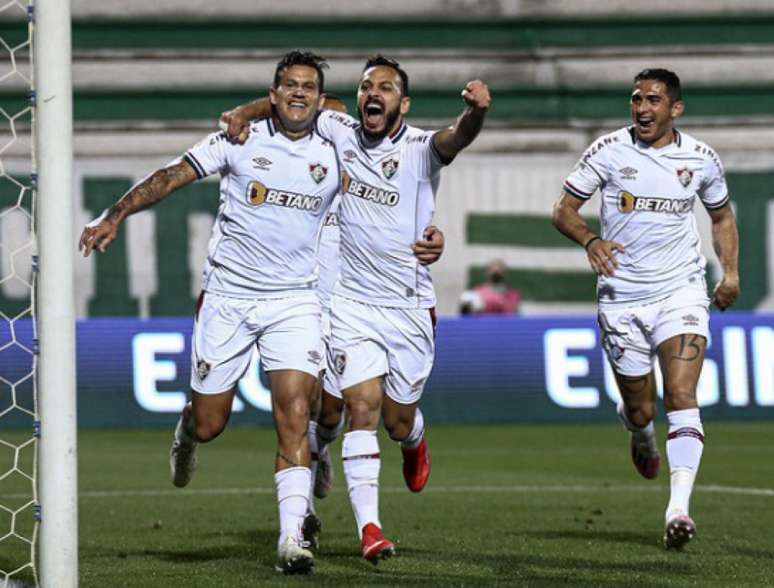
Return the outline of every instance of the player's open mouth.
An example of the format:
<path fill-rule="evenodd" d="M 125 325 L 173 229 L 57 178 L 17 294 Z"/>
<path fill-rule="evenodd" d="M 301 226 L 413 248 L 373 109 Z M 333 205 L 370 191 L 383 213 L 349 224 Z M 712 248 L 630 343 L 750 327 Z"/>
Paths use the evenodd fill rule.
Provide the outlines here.
<path fill-rule="evenodd" d="M 374 128 L 378 127 L 384 120 L 384 106 L 376 101 L 370 101 L 364 106 L 365 122 L 367 127 Z"/>
<path fill-rule="evenodd" d="M 647 118 L 637 118 L 637 124 L 640 130 L 646 131 L 651 129 L 654 123 L 653 119 Z"/>
<path fill-rule="evenodd" d="M 293 101 L 288 103 L 288 108 L 291 110 L 306 110 L 307 106 L 305 103 L 297 101 Z"/>

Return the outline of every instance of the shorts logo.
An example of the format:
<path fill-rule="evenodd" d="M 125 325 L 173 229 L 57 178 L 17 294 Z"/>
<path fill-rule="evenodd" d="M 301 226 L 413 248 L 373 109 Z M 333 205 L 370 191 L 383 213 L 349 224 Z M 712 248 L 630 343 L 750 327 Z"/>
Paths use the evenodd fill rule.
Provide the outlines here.
<path fill-rule="evenodd" d="M 334 369 L 338 375 L 343 375 L 346 368 L 346 352 L 338 352 L 334 354 Z"/>
<path fill-rule="evenodd" d="M 692 180 L 693 176 L 693 172 L 686 168 L 682 168 L 677 170 L 676 171 L 678 179 L 683 187 L 688 187 Z"/>
<path fill-rule="evenodd" d="M 309 164 L 310 175 L 315 182 L 319 184 L 326 177 L 328 172 L 328 168 L 319 163 L 320 162 L 313 164 Z"/>
<path fill-rule="evenodd" d="M 319 352 L 315 350 L 310 350 L 312 351 L 308 351 L 308 358 L 311 363 L 315 364 L 319 364 L 322 360 L 322 356 Z"/>
<path fill-rule="evenodd" d="M 699 318 L 691 314 L 688 314 L 681 317 L 684 322 L 684 326 L 698 326 L 700 322 Z"/>
<path fill-rule="evenodd" d="M 398 169 L 399 161 L 396 159 L 389 159 L 382 162 L 382 171 L 386 179 L 390 179 L 394 176 Z"/>
<path fill-rule="evenodd" d="M 197 362 L 196 372 L 198 377 L 202 382 L 210 372 L 212 366 L 204 360 L 202 359 Z"/>
<path fill-rule="evenodd" d="M 628 167 L 621 168 L 618 172 L 622 174 L 621 178 L 624 179 L 631 180 L 636 179 L 635 176 L 638 172 L 638 170 L 634 168 L 627 166 Z"/>

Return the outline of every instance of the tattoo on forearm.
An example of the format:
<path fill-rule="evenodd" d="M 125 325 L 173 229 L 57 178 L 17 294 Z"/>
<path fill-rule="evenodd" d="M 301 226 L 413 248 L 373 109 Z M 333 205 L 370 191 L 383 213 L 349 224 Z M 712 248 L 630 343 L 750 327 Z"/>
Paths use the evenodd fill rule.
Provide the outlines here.
<path fill-rule="evenodd" d="M 107 219 L 117 220 L 131 214 L 145 209 L 155 204 L 164 198 L 174 189 L 184 184 L 189 177 L 188 170 L 182 166 L 188 164 L 178 164 L 158 170 L 134 187 L 109 209 Z"/>

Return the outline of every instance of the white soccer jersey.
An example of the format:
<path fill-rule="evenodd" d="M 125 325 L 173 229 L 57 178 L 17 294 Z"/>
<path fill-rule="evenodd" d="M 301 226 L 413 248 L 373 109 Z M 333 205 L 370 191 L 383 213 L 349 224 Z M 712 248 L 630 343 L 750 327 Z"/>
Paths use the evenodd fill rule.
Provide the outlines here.
<path fill-rule="evenodd" d="M 321 305 L 325 308 L 330 308 L 331 296 L 339 273 L 340 261 L 339 249 L 340 241 L 340 235 L 338 211 L 340 199 L 335 199 L 330 208 L 322 229 L 318 252 L 319 272 L 319 278 L 317 290 Z"/>
<path fill-rule="evenodd" d="M 274 297 L 291 291 L 316 288 L 317 279 L 317 249 L 321 227 L 331 203 L 339 188 L 340 176 L 334 147 L 315 132 L 294 142 L 275 129 L 271 118 L 252 123 L 249 138 L 243 146 L 227 141 L 224 133 L 214 133 L 185 153 L 184 158 L 194 169 L 200 178 L 216 173 L 221 174 L 219 207 L 209 245 L 203 278 L 203 290 L 239 298 Z"/>
<path fill-rule="evenodd" d="M 359 132 L 359 123 L 352 117 L 338 112 L 325 110 L 317 118 L 318 133 L 334 143 L 343 169 L 342 195 L 339 213 L 341 236 L 341 266 L 335 292 L 344 297 L 369 304 L 402 308 L 429 308 L 435 306 L 435 296 L 429 271 L 414 257 L 411 247 L 431 222 L 442 163 L 432 144 L 433 134 L 404 124 L 393 136 L 384 138 L 376 147 L 365 147 Z"/>
<path fill-rule="evenodd" d="M 626 252 L 617 254 L 618 266 L 612 277 L 599 276 L 597 288 L 600 305 L 612 305 L 657 299 L 688 283 L 703 279 L 706 261 L 700 252 L 699 237 L 693 210 L 697 196 L 706 209 L 716 209 L 728 204 L 728 193 L 721 162 L 712 149 L 686 134 L 675 131 L 676 141 L 662 148 L 657 149 L 637 141 L 633 128 L 626 127 L 601 137 L 589 147 L 565 182 L 564 189 L 578 198 L 589 199 L 598 188 L 601 193 L 600 217 L 603 239 L 620 243 Z"/>

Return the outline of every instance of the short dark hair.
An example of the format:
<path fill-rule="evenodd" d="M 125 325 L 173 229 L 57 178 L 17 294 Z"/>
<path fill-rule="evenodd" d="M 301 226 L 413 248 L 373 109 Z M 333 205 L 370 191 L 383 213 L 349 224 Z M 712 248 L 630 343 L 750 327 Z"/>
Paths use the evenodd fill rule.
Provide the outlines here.
<path fill-rule="evenodd" d="M 394 69 L 400 76 L 402 87 L 402 96 L 409 96 L 409 82 L 407 73 L 401 68 L 399 63 L 396 60 L 388 58 L 380 54 L 376 55 L 371 57 L 367 60 L 362 72 L 364 72 L 372 67 L 379 66 L 385 66 Z"/>
<path fill-rule="evenodd" d="M 329 68 L 325 58 L 308 51 L 293 50 L 285 54 L 277 64 L 274 77 L 273 87 L 277 88 L 281 82 L 281 78 L 284 70 L 292 66 L 299 65 L 307 66 L 313 68 L 317 71 L 319 82 L 319 89 L 320 93 L 324 93 L 324 69 Z"/>
<path fill-rule="evenodd" d="M 682 100 L 681 85 L 679 77 L 673 72 L 669 70 L 661 68 L 647 68 L 638 73 L 634 78 L 634 83 L 644 80 L 653 80 L 661 82 L 666 85 L 666 92 L 672 102 Z"/>

